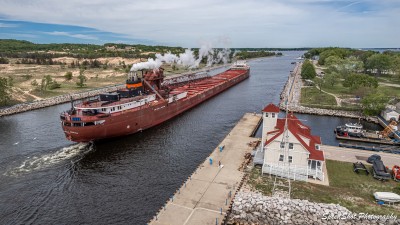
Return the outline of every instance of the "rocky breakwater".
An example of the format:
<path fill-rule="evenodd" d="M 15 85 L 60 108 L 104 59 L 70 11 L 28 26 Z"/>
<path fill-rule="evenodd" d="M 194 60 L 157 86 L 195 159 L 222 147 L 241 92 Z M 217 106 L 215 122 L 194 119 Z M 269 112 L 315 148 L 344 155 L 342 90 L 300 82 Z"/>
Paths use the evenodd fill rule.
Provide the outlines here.
<path fill-rule="evenodd" d="M 301 106 L 291 106 L 290 105 L 289 110 L 293 112 L 305 114 L 321 115 L 330 116 L 334 116 L 341 117 L 354 118 L 358 119 L 358 118 L 371 122 L 378 123 L 378 119 L 375 117 L 365 116 L 362 114 L 358 112 L 353 111 L 337 110 L 329 109 L 313 108 Z M 284 102 L 281 102 L 279 106 L 281 110 L 285 110 L 286 108 Z"/>
<path fill-rule="evenodd" d="M 331 116 L 345 117 L 350 118 L 360 118 L 367 121 L 371 122 L 378 123 L 378 119 L 375 117 L 363 116 L 360 112 L 354 111 L 349 111 L 333 109 L 314 108 L 302 106 L 300 105 L 301 91 L 303 86 L 303 82 L 300 76 L 300 68 L 299 70 L 301 64 L 298 64 L 295 69 L 296 72 L 291 73 L 286 82 L 280 95 L 280 101 L 279 106 L 281 110 L 286 111 L 286 103 L 290 104 L 289 105 L 289 111 L 297 113 L 318 115 Z M 291 94 L 292 98 L 288 99 Z"/>
<path fill-rule="evenodd" d="M 395 217 L 397 216 L 389 215 L 381 216 L 357 213 L 353 213 L 344 207 L 336 204 L 331 204 L 315 203 L 305 200 L 263 196 L 263 194 L 251 192 L 242 192 L 237 193 L 233 201 L 231 213 L 228 218 L 228 224 L 313 224 L 385 224 L 399 224 L 400 220 Z"/>
<path fill-rule="evenodd" d="M 98 95 L 105 92 L 110 92 L 115 91 L 125 86 L 123 85 L 115 85 L 117 86 L 112 86 L 94 90 L 79 93 L 63 95 L 49 98 L 38 101 L 27 103 L 18 104 L 7 108 L 0 109 L 0 117 L 3 116 L 10 115 L 23 112 L 37 109 L 55 105 L 65 103 L 70 101 L 72 96 L 72 100 L 77 100 L 86 98 Z"/>

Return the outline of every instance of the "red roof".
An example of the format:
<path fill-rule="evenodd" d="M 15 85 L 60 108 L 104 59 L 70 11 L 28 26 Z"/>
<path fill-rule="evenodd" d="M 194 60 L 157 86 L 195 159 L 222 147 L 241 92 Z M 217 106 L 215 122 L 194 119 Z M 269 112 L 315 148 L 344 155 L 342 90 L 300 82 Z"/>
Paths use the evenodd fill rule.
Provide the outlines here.
<path fill-rule="evenodd" d="M 271 103 L 265 107 L 262 111 L 265 112 L 270 112 L 279 113 L 280 110 L 279 107 Z"/>
<path fill-rule="evenodd" d="M 301 122 L 295 115 L 291 114 L 288 117 L 288 129 L 296 138 L 301 144 L 303 146 L 310 152 L 309 159 L 324 161 L 324 156 L 323 151 L 315 149 L 315 144 L 321 144 L 321 139 L 319 136 L 315 136 L 311 135 L 311 128 L 301 123 Z M 265 145 L 269 144 L 283 133 L 285 128 L 285 119 L 278 119 L 276 127 L 277 130 L 273 132 L 268 132 L 269 134 L 277 132 L 273 137 L 266 141 Z M 309 143 L 304 142 L 300 135 L 310 140 Z"/>

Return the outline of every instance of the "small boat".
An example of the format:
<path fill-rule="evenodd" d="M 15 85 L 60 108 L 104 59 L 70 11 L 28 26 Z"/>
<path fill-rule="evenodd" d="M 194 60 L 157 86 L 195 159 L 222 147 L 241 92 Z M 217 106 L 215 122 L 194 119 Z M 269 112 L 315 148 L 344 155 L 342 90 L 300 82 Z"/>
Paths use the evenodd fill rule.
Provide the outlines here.
<path fill-rule="evenodd" d="M 400 166 L 398 165 L 394 165 L 392 169 L 393 179 L 396 181 L 400 181 Z"/>
<path fill-rule="evenodd" d="M 385 203 L 387 203 L 391 204 L 400 202 L 400 195 L 390 192 L 376 192 L 373 194 L 375 198 L 378 202 L 381 201 Z"/>
<path fill-rule="evenodd" d="M 366 136 L 363 134 L 366 132 L 363 128 L 362 124 L 358 123 L 346 123 L 346 124 L 341 126 L 337 126 L 334 130 L 334 134 L 335 133 L 340 136 L 345 136 L 358 137 L 362 137 Z"/>

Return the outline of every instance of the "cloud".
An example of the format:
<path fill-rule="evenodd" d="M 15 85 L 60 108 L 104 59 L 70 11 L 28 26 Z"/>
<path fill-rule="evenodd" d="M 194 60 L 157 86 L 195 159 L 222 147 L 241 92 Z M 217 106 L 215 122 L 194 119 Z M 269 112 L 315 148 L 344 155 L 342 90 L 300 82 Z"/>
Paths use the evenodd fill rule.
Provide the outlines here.
<path fill-rule="evenodd" d="M 129 38 L 152 40 L 156 42 L 187 47 L 198 47 L 203 40 L 212 40 L 222 36 L 230 38 L 230 47 L 290 47 L 335 45 L 356 47 L 399 46 L 400 24 L 400 2 L 393 0 L 292 0 L 251 0 L 247 1 L 231 0 L 172 0 L 168 1 L 160 0 L 145 1 L 133 0 L 110 1 L 106 0 L 93 0 L 89 1 L 71 0 L 62 2 L 57 0 L 28 0 L 10 1 L 0 0 L 1 4 L 0 13 L 0 18 L 47 23 L 72 25 L 93 28 L 102 31 L 122 34 Z M 73 35 L 71 31 L 58 31 Z"/>
<path fill-rule="evenodd" d="M 43 32 L 43 33 L 55 36 L 64 36 L 76 38 L 80 39 L 93 40 L 97 40 L 100 38 L 91 35 L 79 34 L 74 34 L 67 32 L 54 31 L 52 32 Z"/>
<path fill-rule="evenodd" d="M 18 24 L 6 23 L 0 23 L 0 28 L 12 28 L 20 26 Z"/>

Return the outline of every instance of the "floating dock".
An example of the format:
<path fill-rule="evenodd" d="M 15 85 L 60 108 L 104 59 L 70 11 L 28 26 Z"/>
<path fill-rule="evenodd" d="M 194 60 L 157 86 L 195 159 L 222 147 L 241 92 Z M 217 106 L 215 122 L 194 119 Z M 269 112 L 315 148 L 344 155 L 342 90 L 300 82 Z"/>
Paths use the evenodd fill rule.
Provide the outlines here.
<path fill-rule="evenodd" d="M 392 146 L 379 146 L 365 145 L 361 145 L 346 143 L 339 143 L 339 147 L 351 148 L 355 149 L 366 150 L 370 151 L 383 152 L 395 154 L 400 154 L 400 148 Z"/>
<path fill-rule="evenodd" d="M 153 218 L 149 223 L 153 225 L 180 225 L 191 224 L 189 225 L 221 224 L 225 218 L 226 213 L 230 208 L 232 200 L 243 181 L 245 173 L 239 170 L 245 159 L 244 157 L 246 153 L 251 153 L 253 149 L 249 144 L 258 140 L 258 138 L 250 137 L 256 129 L 262 118 L 260 114 L 246 113 L 238 123 L 219 145 L 188 179 L 183 184 Z M 219 167 L 219 161 L 223 167 Z"/>
<path fill-rule="evenodd" d="M 336 139 L 346 140 L 351 141 L 365 142 L 370 143 L 382 144 L 389 145 L 400 145 L 400 142 L 398 142 L 386 139 L 382 139 L 368 138 L 357 137 L 343 136 L 336 135 Z"/>

